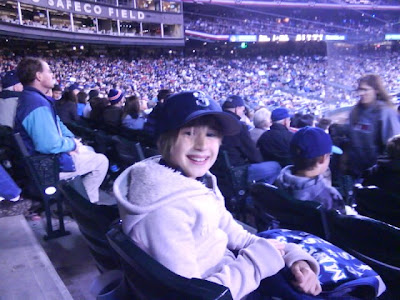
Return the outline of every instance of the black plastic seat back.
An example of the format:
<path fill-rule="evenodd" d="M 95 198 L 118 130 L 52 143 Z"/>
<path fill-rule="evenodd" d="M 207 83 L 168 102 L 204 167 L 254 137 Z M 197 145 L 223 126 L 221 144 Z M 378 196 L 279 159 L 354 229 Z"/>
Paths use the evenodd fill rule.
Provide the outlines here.
<path fill-rule="evenodd" d="M 114 148 L 117 154 L 118 162 L 124 169 L 129 166 L 141 160 L 145 159 L 141 145 L 137 142 L 131 141 L 119 136 L 112 136 L 112 140 L 114 144 Z"/>
<path fill-rule="evenodd" d="M 62 200 L 57 192 L 59 181 L 59 160 L 57 154 L 45 154 L 29 155 L 25 145 L 19 133 L 14 134 L 14 139 L 19 150 L 21 161 L 22 161 L 28 176 L 39 193 L 40 197 L 42 200 L 45 208 L 46 222 L 46 229 L 47 235 L 43 238 L 48 239 L 55 238 L 69 234 L 69 232 L 65 230 L 63 214 Z M 54 230 L 52 223 L 52 216 L 50 208 L 52 203 L 56 203 L 58 212 L 59 228 Z"/>
<path fill-rule="evenodd" d="M 253 200 L 255 217 L 258 231 L 262 231 L 272 227 L 285 228 L 295 230 L 300 230 L 308 232 L 323 238 L 327 238 L 328 232 L 324 216 L 325 212 L 320 203 L 312 201 L 301 201 L 293 198 L 285 192 L 272 185 L 265 183 L 254 183 L 249 190 Z"/>
<path fill-rule="evenodd" d="M 365 187 L 360 184 L 356 184 L 354 187 L 354 195 L 357 206 L 356 209 L 359 214 L 383 221 L 384 222 L 391 224 L 395 226 L 400 227 L 400 195 L 395 195 L 387 192 L 375 186 L 365 186 Z"/>
<path fill-rule="evenodd" d="M 90 251 L 96 262 L 98 267 L 101 272 L 119 268 L 119 264 L 114 252 L 108 243 L 106 236 L 106 234 L 112 223 L 119 220 L 119 214 L 117 206 L 96 205 L 90 202 L 80 177 L 78 176 L 73 179 L 60 182 L 60 188 L 63 193 L 65 200 L 69 205 L 73 216 L 77 223 L 81 232 L 88 244 Z"/>
<path fill-rule="evenodd" d="M 331 210 L 327 215 L 329 227 L 330 235 L 329 241 L 340 247 L 371 266 L 382 278 L 392 293 L 398 296 L 392 299 L 398 299 L 400 295 L 400 228 L 395 227 L 374 219 L 362 216 L 351 216 L 339 214 Z"/>
<path fill-rule="evenodd" d="M 218 179 L 218 185 L 225 199 L 227 209 L 233 214 L 235 218 L 242 221 L 246 221 L 246 215 L 248 211 L 246 200 L 249 191 L 248 172 L 248 165 L 237 166 L 235 167 L 231 165 L 228 154 L 225 150 L 220 150 L 215 164 L 212 166 L 211 171 Z"/>
<path fill-rule="evenodd" d="M 218 299 L 223 300 L 231 300 L 232 296 L 228 288 L 206 280 L 193 278 L 191 279 L 185 278 L 174 273 L 155 260 L 136 245 L 131 238 L 124 234 L 121 229 L 120 225 L 116 225 L 107 233 L 107 237 L 112 247 L 118 254 L 121 260 L 121 264 L 124 271 L 127 284 L 133 293 L 136 299 L 156 300 L 184 300 L 188 299 L 195 300 L 199 299 L 206 300 Z"/>

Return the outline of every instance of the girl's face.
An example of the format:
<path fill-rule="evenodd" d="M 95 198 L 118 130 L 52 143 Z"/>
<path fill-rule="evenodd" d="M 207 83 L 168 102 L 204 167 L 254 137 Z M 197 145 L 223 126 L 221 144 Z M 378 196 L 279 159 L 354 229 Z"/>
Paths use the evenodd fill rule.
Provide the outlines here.
<path fill-rule="evenodd" d="M 360 98 L 360 103 L 367 105 L 373 103 L 376 99 L 376 92 L 374 88 L 364 83 L 361 83 L 358 88 L 357 90 Z"/>
<path fill-rule="evenodd" d="M 206 125 L 187 127 L 180 129 L 176 142 L 171 148 L 169 161 L 174 167 L 178 167 L 182 169 L 186 176 L 194 179 L 203 176 L 211 167 L 215 163 L 222 140 L 221 134 L 216 130 Z"/>

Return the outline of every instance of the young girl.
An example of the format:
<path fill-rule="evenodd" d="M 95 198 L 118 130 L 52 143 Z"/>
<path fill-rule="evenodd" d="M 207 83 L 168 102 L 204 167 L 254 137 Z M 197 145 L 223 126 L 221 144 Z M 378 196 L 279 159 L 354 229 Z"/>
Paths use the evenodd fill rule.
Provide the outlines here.
<path fill-rule="evenodd" d="M 195 91 L 176 94 L 169 97 L 155 116 L 155 130 L 158 135 L 158 146 L 161 156 L 148 159 L 134 165 L 125 170 L 115 182 L 114 187 L 120 210 L 123 230 L 142 249 L 172 271 L 187 278 L 202 278 L 228 287 L 234 299 L 241 299 L 257 289 L 262 279 L 274 275 L 286 265 L 290 268 L 294 276 L 293 285 L 302 292 L 313 295 L 319 294 L 321 289 L 318 279 L 319 266 L 312 257 L 293 244 L 284 244 L 258 237 L 244 230 L 233 218 L 224 205 L 224 200 L 217 186 L 215 176 L 208 171 L 216 160 L 223 136 L 238 134 L 240 127 L 238 121 L 228 114 L 223 112 L 217 103 L 201 92 Z"/>

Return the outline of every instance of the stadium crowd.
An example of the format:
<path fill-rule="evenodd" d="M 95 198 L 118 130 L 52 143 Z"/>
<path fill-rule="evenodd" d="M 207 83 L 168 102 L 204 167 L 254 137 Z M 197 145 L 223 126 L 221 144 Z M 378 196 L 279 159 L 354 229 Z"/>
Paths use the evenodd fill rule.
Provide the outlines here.
<path fill-rule="evenodd" d="M 82 57 L 54 56 L 47 61 L 52 68 L 58 85 L 64 88 L 74 83 L 87 93 L 94 87 L 98 87 L 104 96 L 112 88 L 123 90 L 126 95 L 139 94 L 141 98 L 150 100 L 150 106 L 154 103 L 159 89 L 170 89 L 176 92 L 197 89 L 205 91 L 217 101 L 221 101 L 229 94 L 238 94 L 244 97 L 250 107 L 255 108 L 260 105 L 275 106 L 285 105 L 292 111 L 311 111 L 320 116 L 324 111 L 343 106 L 350 106 L 355 103 L 354 84 L 361 75 L 374 72 L 382 77 L 391 94 L 397 94 L 400 89 L 400 74 L 396 66 L 400 64 L 400 58 L 396 52 L 390 54 L 369 56 L 321 57 L 282 56 L 277 58 L 238 58 L 234 59 L 202 57 L 174 57 L 146 58 L 134 60 L 128 60 L 106 57 Z M 13 56 L 1 56 L 0 74 L 15 68 L 20 58 Z"/>

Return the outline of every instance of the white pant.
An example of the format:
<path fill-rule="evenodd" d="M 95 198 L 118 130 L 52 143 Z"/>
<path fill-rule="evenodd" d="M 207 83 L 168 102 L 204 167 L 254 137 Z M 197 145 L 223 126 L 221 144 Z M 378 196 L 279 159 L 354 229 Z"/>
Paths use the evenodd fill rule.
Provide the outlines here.
<path fill-rule="evenodd" d="M 82 181 L 90 200 L 90 202 L 95 203 L 99 201 L 99 188 L 103 181 L 106 175 L 108 170 L 109 162 L 106 156 L 102 154 L 94 152 L 92 147 L 84 146 L 80 148 L 78 153 L 74 152 L 70 153 L 74 162 L 76 170 L 75 172 L 60 172 L 60 180 L 71 178 L 80 175 L 84 175 L 82 177 Z"/>

